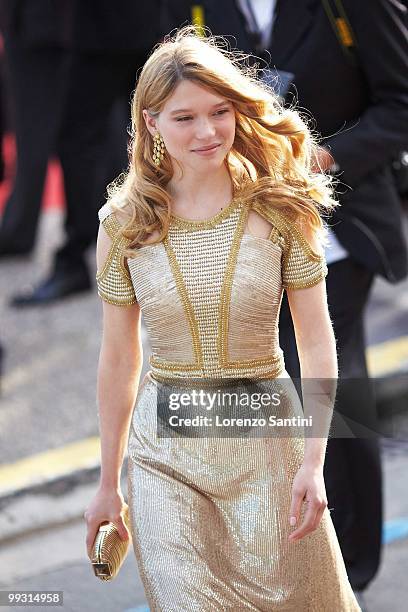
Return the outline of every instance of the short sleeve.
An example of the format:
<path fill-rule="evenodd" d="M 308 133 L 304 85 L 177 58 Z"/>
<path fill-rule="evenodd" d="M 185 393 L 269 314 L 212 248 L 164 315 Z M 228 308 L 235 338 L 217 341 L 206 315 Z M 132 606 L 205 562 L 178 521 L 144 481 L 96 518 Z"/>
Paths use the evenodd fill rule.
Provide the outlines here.
<path fill-rule="evenodd" d="M 298 289 L 310 287 L 315 285 L 327 276 L 328 271 L 324 255 L 315 252 L 302 232 L 298 224 L 284 213 L 272 206 L 265 206 L 256 201 L 253 208 L 272 224 L 272 228 L 269 239 L 279 245 L 282 251 L 281 268 L 282 286 L 286 289 Z"/>
<path fill-rule="evenodd" d="M 282 260 L 282 286 L 286 289 L 298 289 L 310 287 L 315 285 L 327 276 L 328 271 L 324 255 L 315 252 L 310 245 L 298 227 L 293 222 L 287 224 L 284 238 L 284 242 Z"/>
<path fill-rule="evenodd" d="M 124 250 L 129 243 L 120 233 L 120 225 L 113 211 L 107 202 L 98 212 L 99 221 L 112 241 L 108 254 L 102 269 L 98 270 L 96 275 L 96 279 L 98 294 L 103 300 L 111 304 L 122 306 L 126 306 L 131 305 L 137 302 L 131 277 L 126 267 L 123 254 Z"/>

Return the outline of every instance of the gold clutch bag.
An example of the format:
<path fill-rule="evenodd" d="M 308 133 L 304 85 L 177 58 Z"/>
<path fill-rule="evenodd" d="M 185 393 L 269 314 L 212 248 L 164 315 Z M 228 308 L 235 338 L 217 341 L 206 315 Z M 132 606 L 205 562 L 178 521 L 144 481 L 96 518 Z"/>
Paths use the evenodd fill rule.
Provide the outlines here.
<path fill-rule="evenodd" d="M 110 522 L 106 524 L 101 524 L 95 538 L 91 555 L 91 562 L 95 575 L 102 580 L 111 580 L 116 576 L 126 556 L 130 542 L 130 540 L 122 540 L 114 523 Z M 124 515 L 124 520 L 130 532 L 129 510 L 127 506 Z"/>

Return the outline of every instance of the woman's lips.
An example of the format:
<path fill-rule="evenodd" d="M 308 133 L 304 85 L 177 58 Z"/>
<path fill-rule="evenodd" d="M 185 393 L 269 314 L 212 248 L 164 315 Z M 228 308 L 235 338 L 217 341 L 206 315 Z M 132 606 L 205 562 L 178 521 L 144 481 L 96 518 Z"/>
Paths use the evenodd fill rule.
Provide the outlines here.
<path fill-rule="evenodd" d="M 192 151 L 201 155 L 209 155 L 216 151 L 219 148 L 220 144 L 215 144 L 213 145 L 208 146 L 210 147 L 204 147 L 199 149 L 195 149 Z"/>

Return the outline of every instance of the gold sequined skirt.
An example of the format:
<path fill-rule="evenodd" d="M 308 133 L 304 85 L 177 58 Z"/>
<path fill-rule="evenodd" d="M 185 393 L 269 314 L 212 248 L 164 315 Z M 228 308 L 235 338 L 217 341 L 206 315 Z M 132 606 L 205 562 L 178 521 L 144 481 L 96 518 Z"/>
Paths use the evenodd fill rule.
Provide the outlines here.
<path fill-rule="evenodd" d="M 195 438 L 187 437 L 157 437 L 157 398 L 161 383 L 153 379 L 148 372 L 140 386 L 129 433 L 128 496 L 134 552 L 151 612 L 279 611 L 284 612 L 356 612 L 360 610 L 349 583 L 329 510 L 325 510 L 319 528 L 298 542 L 287 542 L 292 529 L 289 524 L 292 481 L 302 462 L 305 440 L 292 436 Z M 293 394 L 285 408 L 294 415 L 301 414 L 301 407 L 293 386 Z M 260 381 L 264 390 L 275 390 L 276 379 Z"/>

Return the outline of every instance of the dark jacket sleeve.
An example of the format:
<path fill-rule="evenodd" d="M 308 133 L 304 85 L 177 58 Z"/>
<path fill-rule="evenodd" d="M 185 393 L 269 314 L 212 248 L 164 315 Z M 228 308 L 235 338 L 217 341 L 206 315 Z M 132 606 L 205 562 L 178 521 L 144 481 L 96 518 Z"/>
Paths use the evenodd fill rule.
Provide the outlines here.
<path fill-rule="evenodd" d="M 341 179 L 352 186 L 356 185 L 369 173 L 387 163 L 394 154 L 408 145 L 408 11 L 402 0 L 371 0 L 367 5 L 361 1 L 343 0 L 343 4 L 354 33 L 357 44 L 356 54 L 361 73 L 367 84 L 369 99 L 369 104 L 363 114 L 351 124 L 355 126 L 324 141 L 330 146 L 333 157 L 343 172 Z"/>

